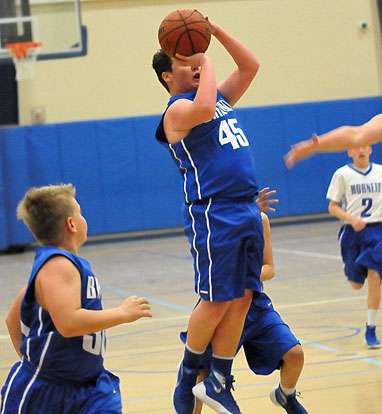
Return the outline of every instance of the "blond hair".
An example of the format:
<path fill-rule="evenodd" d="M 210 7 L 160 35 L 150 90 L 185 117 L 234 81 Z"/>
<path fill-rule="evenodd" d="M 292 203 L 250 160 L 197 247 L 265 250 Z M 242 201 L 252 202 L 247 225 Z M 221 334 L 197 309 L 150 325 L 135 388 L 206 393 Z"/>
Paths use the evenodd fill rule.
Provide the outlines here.
<path fill-rule="evenodd" d="M 33 234 L 36 240 L 43 245 L 57 245 L 62 241 L 64 225 L 68 217 L 73 214 L 74 208 L 73 198 L 75 197 L 75 187 L 70 184 L 53 185 L 38 187 L 33 187 L 28 190 L 23 198 L 18 205 L 17 210 L 17 218 L 22 219 Z"/>

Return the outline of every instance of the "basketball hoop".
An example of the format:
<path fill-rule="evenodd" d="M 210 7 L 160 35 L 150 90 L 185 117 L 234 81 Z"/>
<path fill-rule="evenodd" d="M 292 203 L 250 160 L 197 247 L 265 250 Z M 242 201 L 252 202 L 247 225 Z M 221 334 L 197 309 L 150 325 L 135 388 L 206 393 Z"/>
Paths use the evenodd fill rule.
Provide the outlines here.
<path fill-rule="evenodd" d="M 34 65 L 37 59 L 38 50 L 42 43 L 40 42 L 19 42 L 17 43 L 12 43 L 5 45 L 5 49 L 8 49 L 12 54 L 12 58 L 15 66 L 16 72 L 16 80 L 18 81 L 27 79 L 31 79 L 34 75 Z"/>

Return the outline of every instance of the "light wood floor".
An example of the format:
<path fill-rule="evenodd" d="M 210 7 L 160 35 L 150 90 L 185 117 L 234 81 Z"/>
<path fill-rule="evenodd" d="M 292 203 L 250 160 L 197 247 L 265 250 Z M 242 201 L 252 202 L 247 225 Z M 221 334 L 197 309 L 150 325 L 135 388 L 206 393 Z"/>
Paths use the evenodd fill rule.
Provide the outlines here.
<path fill-rule="evenodd" d="M 339 223 L 335 220 L 322 222 L 271 226 L 276 270 L 276 278 L 267 283 L 265 287 L 275 306 L 304 346 L 305 366 L 298 385 L 303 398 L 301 401 L 310 414 L 382 414 L 382 350 L 367 350 L 364 343 L 364 328 L 366 320 L 366 289 L 355 291 L 351 289 L 343 275 L 336 235 Z M 108 343 L 105 365 L 120 377 L 124 408 L 122 412 L 133 414 L 173 414 L 171 398 L 176 379 L 176 368 L 184 350 L 178 336 L 180 331 L 186 327 L 188 318 L 196 299 L 193 289 L 193 273 L 188 244 L 183 234 L 161 238 L 125 239 L 106 242 L 90 242 L 81 248 L 80 255 L 89 260 L 103 289 L 104 308 L 115 306 L 127 295 L 147 296 L 151 303 L 154 317 L 108 330 Z M 26 281 L 31 267 L 34 252 L 28 251 L 24 253 L 0 256 L 0 383 L 3 384 L 11 365 L 18 359 L 7 334 L 4 318 L 13 298 Z M 284 410 L 273 405 L 269 399 L 268 394 L 278 382 L 278 371 L 269 376 L 256 376 L 247 367 L 243 354 L 239 353 L 234 363 L 235 389 L 234 395 L 244 414 L 283 414 Z M 382 311 L 378 318 L 377 332 L 382 340 Z M 206 407 L 202 413 L 208 414 L 214 412 Z"/>

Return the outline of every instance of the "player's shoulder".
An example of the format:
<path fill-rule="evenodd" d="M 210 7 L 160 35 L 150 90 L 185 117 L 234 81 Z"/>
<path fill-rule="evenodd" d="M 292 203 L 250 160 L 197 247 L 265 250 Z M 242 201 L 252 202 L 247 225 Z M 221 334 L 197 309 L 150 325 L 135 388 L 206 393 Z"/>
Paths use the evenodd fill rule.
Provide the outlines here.
<path fill-rule="evenodd" d="M 343 176 L 347 174 L 352 172 L 352 169 L 350 165 L 348 164 L 346 164 L 336 169 L 333 173 L 332 177 L 338 177 Z"/>
<path fill-rule="evenodd" d="M 373 161 L 372 166 L 372 168 L 376 170 L 382 170 L 382 164 L 374 163 Z"/>

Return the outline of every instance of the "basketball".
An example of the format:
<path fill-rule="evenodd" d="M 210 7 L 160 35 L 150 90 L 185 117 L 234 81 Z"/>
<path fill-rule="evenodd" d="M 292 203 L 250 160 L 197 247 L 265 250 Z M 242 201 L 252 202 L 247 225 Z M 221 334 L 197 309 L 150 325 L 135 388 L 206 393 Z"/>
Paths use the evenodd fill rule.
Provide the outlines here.
<path fill-rule="evenodd" d="M 196 10 L 185 9 L 176 10 L 168 14 L 162 21 L 159 27 L 158 34 L 158 39 L 161 47 L 164 52 L 171 57 L 174 57 L 176 53 L 186 56 L 190 56 L 196 53 L 204 53 L 207 49 L 210 43 L 211 35 L 208 23 L 200 12 Z"/>

